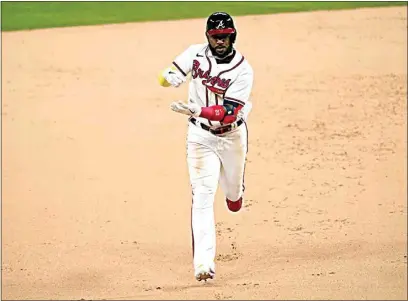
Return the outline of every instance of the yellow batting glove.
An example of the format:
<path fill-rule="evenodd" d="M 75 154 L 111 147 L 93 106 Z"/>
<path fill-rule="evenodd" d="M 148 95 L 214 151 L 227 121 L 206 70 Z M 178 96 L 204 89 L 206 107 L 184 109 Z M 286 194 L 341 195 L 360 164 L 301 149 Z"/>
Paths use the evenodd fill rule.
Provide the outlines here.
<path fill-rule="evenodd" d="M 174 66 L 164 69 L 159 75 L 158 80 L 160 85 L 164 87 L 172 86 L 174 87 L 178 87 L 183 83 L 186 81 L 186 77 Z"/>

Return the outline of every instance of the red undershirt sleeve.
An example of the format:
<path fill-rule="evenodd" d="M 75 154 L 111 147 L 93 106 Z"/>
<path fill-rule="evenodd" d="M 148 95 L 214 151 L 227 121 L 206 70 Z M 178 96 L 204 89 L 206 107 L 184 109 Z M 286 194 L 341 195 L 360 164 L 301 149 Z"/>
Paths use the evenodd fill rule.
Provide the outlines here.
<path fill-rule="evenodd" d="M 201 117 L 205 118 L 212 121 L 219 121 L 223 120 L 225 115 L 226 111 L 225 107 L 221 105 L 215 105 L 213 106 L 208 107 L 204 107 L 200 108 L 202 109 L 200 116 Z"/>

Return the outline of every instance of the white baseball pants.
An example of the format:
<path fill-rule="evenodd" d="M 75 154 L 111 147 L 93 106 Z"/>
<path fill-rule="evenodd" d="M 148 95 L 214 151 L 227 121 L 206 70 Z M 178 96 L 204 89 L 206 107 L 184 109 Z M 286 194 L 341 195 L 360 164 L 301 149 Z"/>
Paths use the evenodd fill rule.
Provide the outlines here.
<path fill-rule="evenodd" d="M 213 204 L 219 182 L 226 197 L 232 201 L 235 201 L 242 197 L 245 189 L 244 184 L 244 177 L 246 158 L 248 147 L 248 131 L 245 123 L 232 131 L 219 136 L 216 136 L 205 130 L 189 122 L 187 141 L 187 160 L 193 197 L 192 210 L 192 226 L 194 266 L 195 271 L 201 264 L 215 272 L 216 235 Z"/>

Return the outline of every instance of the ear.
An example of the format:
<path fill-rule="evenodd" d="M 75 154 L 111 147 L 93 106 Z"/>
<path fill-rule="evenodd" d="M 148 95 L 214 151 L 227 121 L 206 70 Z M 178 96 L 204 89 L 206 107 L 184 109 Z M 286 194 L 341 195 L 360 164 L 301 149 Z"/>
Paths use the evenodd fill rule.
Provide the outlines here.
<path fill-rule="evenodd" d="M 208 33 L 205 34 L 208 44 L 210 44 L 210 35 L 209 37 Z"/>
<path fill-rule="evenodd" d="M 231 44 L 234 44 L 236 40 L 237 32 L 235 31 L 236 32 L 230 35 L 230 40 Z"/>

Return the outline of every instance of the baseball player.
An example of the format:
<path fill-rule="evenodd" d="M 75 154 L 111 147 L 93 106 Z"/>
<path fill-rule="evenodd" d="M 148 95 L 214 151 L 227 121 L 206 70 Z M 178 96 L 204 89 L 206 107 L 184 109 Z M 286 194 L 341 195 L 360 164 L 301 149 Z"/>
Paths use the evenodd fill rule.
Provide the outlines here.
<path fill-rule="evenodd" d="M 193 198 L 192 203 L 192 221 L 193 261 L 195 276 L 198 281 L 212 279 L 215 275 L 215 259 L 216 237 L 213 204 L 219 182 L 226 197 L 226 204 L 230 211 L 235 212 L 240 210 L 243 202 L 245 165 L 248 148 L 248 133 L 246 121 L 252 108 L 250 97 L 253 81 L 253 71 L 251 66 L 239 51 L 234 48 L 237 32 L 232 17 L 224 12 L 215 12 L 208 17 L 206 25 L 206 33 L 207 43 L 192 45 L 174 59 L 171 66 L 162 71 L 159 76 L 159 83 L 165 87 L 178 87 L 185 82 L 187 75 L 191 72 L 191 79 L 189 85 L 188 99 L 186 103 L 181 101 L 173 102 L 170 107 L 174 111 L 188 116 L 187 153 L 187 161 Z"/>

